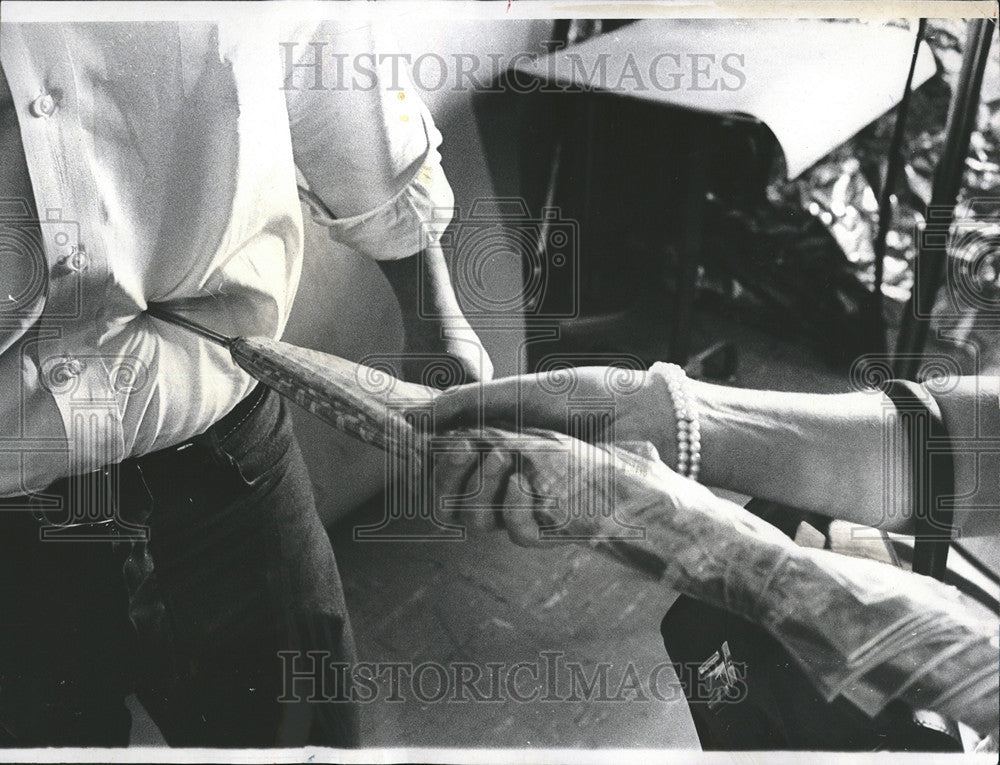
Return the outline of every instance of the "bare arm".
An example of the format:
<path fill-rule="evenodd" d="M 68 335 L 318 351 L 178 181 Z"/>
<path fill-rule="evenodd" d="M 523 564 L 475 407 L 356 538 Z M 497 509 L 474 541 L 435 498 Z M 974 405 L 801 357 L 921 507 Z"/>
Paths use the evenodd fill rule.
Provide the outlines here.
<path fill-rule="evenodd" d="M 444 354 L 456 361 L 461 368 L 461 374 L 455 382 L 489 380 L 493 374 L 492 364 L 478 337 L 469 325 L 461 311 L 452 285 L 443 253 L 438 245 L 432 244 L 413 257 L 396 260 L 376 261 L 388 281 L 400 307 L 404 336 L 404 352 L 415 355 L 403 363 L 404 376 L 410 381 L 419 382 L 432 357 Z"/>
<path fill-rule="evenodd" d="M 906 452 L 902 429 L 892 403 L 880 393 L 855 393 L 839 395 L 798 394 L 743 390 L 694 381 L 689 385 L 702 421 L 702 482 L 892 531 L 911 532 L 909 477 L 911 456 Z M 1000 516 L 1000 473 L 997 456 L 984 453 L 991 438 L 1000 449 L 1000 419 L 997 378 L 963 378 L 954 390 L 935 396 L 952 439 L 959 450 L 970 444 L 981 453 L 956 453 L 956 525 L 966 534 L 996 533 Z"/>

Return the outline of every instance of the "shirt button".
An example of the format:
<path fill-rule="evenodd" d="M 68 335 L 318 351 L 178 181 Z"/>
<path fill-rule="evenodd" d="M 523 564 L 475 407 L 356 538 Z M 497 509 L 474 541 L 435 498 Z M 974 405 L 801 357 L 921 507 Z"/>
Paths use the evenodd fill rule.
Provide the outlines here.
<path fill-rule="evenodd" d="M 54 112 L 56 108 L 56 103 L 54 97 L 48 93 L 44 93 L 33 100 L 29 106 L 29 111 L 31 115 L 37 118 L 50 117 Z"/>

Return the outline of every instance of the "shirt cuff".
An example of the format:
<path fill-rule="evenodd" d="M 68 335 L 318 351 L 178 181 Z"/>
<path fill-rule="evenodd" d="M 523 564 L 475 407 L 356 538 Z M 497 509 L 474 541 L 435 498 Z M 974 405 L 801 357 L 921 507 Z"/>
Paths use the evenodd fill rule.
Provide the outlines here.
<path fill-rule="evenodd" d="M 414 255 L 438 241 L 452 219 L 454 212 L 454 195 L 441 165 L 441 157 L 436 147 L 440 142 L 440 136 L 424 116 L 424 129 L 428 136 L 428 148 L 414 176 L 402 190 L 383 204 L 369 211 L 346 218 L 335 218 L 316 195 L 306 192 L 303 198 L 310 209 L 312 220 L 328 229 L 330 238 L 374 260 L 396 260 Z"/>

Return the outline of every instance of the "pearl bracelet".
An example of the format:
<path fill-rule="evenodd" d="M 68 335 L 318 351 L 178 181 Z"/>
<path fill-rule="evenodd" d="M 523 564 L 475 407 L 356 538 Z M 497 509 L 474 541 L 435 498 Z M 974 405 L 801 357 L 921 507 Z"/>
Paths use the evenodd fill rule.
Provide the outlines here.
<path fill-rule="evenodd" d="M 697 412 L 689 400 L 687 389 L 687 376 L 683 369 L 675 364 L 663 364 L 660 368 L 665 377 L 673 405 L 677 422 L 677 458 L 676 473 L 696 481 L 700 470 L 701 454 L 700 428 Z"/>

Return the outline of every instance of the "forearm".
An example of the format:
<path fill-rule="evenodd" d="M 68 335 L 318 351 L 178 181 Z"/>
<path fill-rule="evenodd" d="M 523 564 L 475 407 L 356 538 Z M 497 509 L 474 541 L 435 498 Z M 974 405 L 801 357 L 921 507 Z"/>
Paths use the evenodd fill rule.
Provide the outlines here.
<path fill-rule="evenodd" d="M 456 318 L 462 315 L 453 289 L 444 255 L 437 244 L 429 246 L 412 257 L 396 260 L 381 260 L 377 262 L 390 285 L 400 307 L 404 330 L 408 335 L 421 332 L 424 327 L 429 331 L 436 331 L 438 326 L 431 322 L 425 322 L 420 319 Z"/>
<path fill-rule="evenodd" d="M 403 360 L 402 373 L 405 379 L 445 387 L 467 381 L 491 379 L 493 372 L 492 364 L 478 337 L 464 317 L 453 288 L 444 254 L 438 244 L 432 244 L 414 256 L 398 260 L 377 261 L 399 304 L 404 336 L 404 350 L 408 357 Z M 443 355 L 452 360 L 443 379 L 437 370 L 433 381 L 426 378 L 427 374 L 435 369 L 435 360 Z"/>
<path fill-rule="evenodd" d="M 862 523 L 900 531 L 907 530 L 903 510 L 909 503 L 908 480 L 910 459 L 891 403 L 885 396 L 863 393 L 824 395 L 744 390 L 691 381 L 689 389 L 702 422 L 702 483 Z M 893 448 L 895 471 L 883 471 L 887 446 Z"/>
<path fill-rule="evenodd" d="M 691 381 L 690 391 L 700 415 L 702 432 L 702 482 L 892 531 L 912 532 L 911 458 L 895 407 L 887 397 L 873 392 L 836 395 L 798 394 L 744 390 Z M 1000 439 L 1000 415 L 997 404 L 997 378 L 963 378 L 953 390 L 934 394 L 955 447 L 956 524 L 966 535 L 995 532 L 1000 504 L 1000 457 L 980 448 L 976 454 L 961 453 L 969 439 Z"/>

